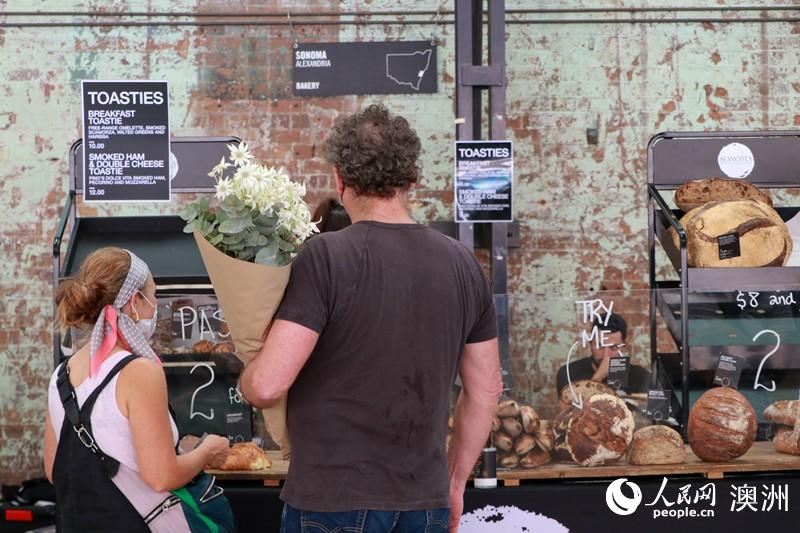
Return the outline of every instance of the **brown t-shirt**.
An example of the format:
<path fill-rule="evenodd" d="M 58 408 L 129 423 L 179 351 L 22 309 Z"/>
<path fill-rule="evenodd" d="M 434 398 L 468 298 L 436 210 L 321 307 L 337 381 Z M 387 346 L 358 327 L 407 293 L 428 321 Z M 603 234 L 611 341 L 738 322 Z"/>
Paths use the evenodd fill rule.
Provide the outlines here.
<path fill-rule="evenodd" d="M 485 341 L 497 337 L 496 315 L 487 279 L 474 255 L 458 242 L 422 225 L 361 221 L 343 230 L 319 235 L 307 242 L 293 263 L 290 281 L 276 318 L 296 322 L 321 334 L 315 349 L 290 390 L 288 400 L 288 421 L 293 455 L 281 498 L 297 509 L 325 512 L 365 509 L 402 511 L 449 507 L 449 484 L 445 444 L 450 394 L 465 343 Z"/>

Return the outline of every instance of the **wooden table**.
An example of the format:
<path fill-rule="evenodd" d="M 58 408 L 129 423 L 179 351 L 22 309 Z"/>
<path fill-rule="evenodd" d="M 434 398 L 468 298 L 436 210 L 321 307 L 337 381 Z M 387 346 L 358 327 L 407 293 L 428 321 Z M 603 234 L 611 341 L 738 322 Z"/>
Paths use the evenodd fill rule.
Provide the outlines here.
<path fill-rule="evenodd" d="M 696 457 L 687 446 L 687 457 L 685 463 L 674 465 L 637 466 L 621 461 L 607 466 L 585 467 L 570 463 L 551 463 L 532 469 L 498 470 L 498 477 L 505 486 L 518 486 L 522 480 L 556 479 L 588 479 L 642 476 L 663 476 L 699 474 L 711 479 L 721 479 L 727 473 L 750 473 L 800 470 L 800 457 L 775 452 L 770 442 L 756 442 L 745 455 L 731 462 L 721 463 L 704 462 Z M 211 470 L 207 471 L 221 480 L 260 480 L 267 486 L 279 486 L 286 477 L 288 470 L 288 462 L 282 459 L 279 452 L 271 450 L 268 454 L 273 463 L 270 469 L 255 471 L 227 471 Z"/>

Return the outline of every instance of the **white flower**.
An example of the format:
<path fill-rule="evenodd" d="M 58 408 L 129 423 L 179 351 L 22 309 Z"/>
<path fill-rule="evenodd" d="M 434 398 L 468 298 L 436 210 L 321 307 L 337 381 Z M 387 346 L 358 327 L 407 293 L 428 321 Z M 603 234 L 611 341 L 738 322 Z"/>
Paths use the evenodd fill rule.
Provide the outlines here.
<path fill-rule="evenodd" d="M 216 187 L 216 198 L 221 201 L 224 201 L 226 197 L 227 197 L 233 193 L 233 188 L 231 180 L 227 178 L 223 178 L 218 181 Z"/>
<path fill-rule="evenodd" d="M 238 146 L 231 144 L 227 145 L 230 152 L 230 158 L 237 166 L 241 167 L 249 163 L 249 161 L 254 157 L 249 153 L 249 148 L 243 140 Z"/>
<path fill-rule="evenodd" d="M 219 164 L 214 167 L 208 174 L 208 176 L 214 177 L 218 178 L 224 171 L 228 167 L 232 166 L 231 164 L 226 162 L 224 155 Z"/>

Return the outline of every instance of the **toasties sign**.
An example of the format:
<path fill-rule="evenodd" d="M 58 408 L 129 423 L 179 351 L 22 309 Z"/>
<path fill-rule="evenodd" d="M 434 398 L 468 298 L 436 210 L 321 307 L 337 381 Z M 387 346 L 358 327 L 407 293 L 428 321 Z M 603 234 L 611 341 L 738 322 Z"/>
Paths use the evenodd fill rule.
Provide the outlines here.
<path fill-rule="evenodd" d="M 298 96 L 324 96 L 378 94 L 412 94 L 437 92 L 436 46 L 427 40 L 399 42 L 318 43 L 299 44 L 293 50 L 293 95 Z"/>

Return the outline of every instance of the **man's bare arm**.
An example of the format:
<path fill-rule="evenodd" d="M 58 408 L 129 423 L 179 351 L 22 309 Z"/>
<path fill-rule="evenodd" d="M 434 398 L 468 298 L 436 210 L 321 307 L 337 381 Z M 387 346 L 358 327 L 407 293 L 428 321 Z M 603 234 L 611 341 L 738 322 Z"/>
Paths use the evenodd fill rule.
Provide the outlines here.
<path fill-rule="evenodd" d="M 296 323 L 284 320 L 276 320 L 272 326 L 262 349 L 258 356 L 247 364 L 240 378 L 240 391 L 249 403 L 261 409 L 278 401 L 290 388 L 313 351 L 319 337 L 317 332 Z"/>
<path fill-rule="evenodd" d="M 460 368 L 460 374 L 463 387 L 456 406 L 451 443 L 448 454 L 451 498 L 451 530 L 455 532 L 463 507 L 463 491 L 478 457 L 489 435 L 498 400 L 503 388 L 499 359 L 499 352 L 497 338 L 487 341 L 465 345 Z"/>

